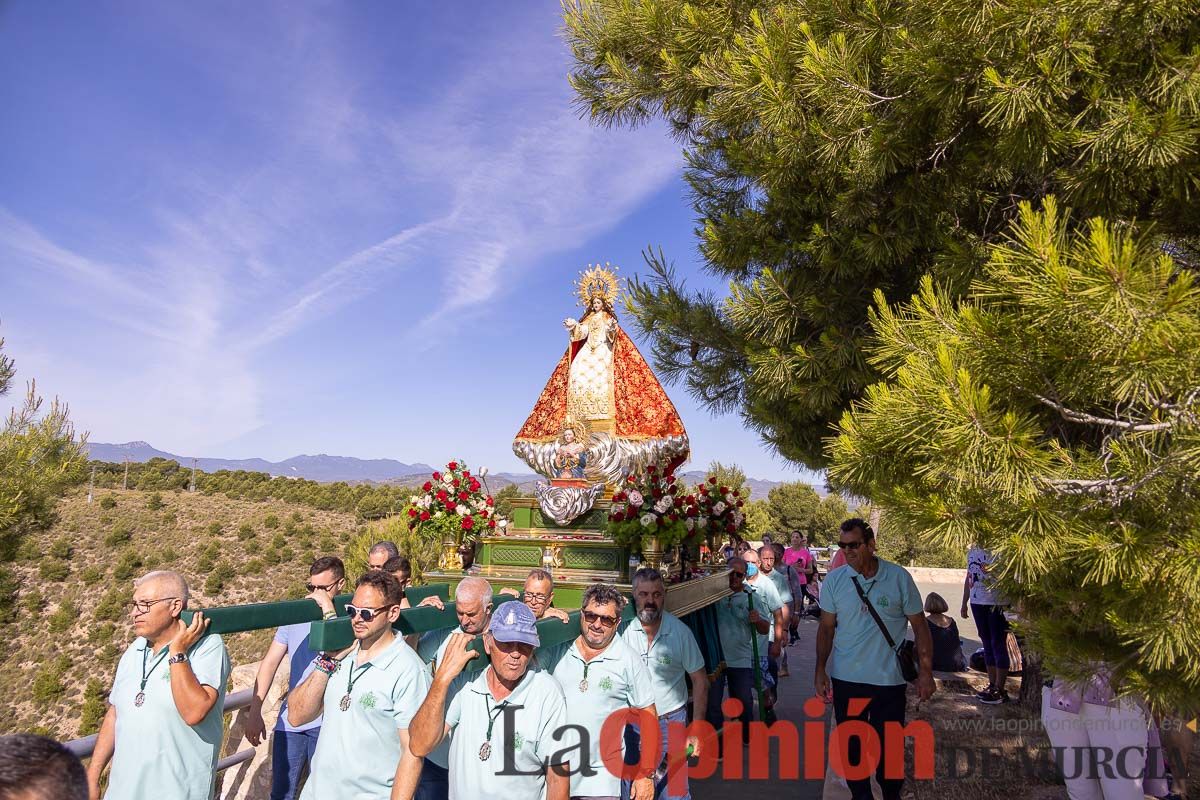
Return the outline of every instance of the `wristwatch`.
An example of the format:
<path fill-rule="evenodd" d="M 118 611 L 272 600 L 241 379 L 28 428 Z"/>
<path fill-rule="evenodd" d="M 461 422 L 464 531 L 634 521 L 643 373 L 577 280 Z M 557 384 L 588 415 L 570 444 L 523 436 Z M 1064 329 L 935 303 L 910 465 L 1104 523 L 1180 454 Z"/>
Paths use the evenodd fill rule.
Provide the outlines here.
<path fill-rule="evenodd" d="M 179 663 L 187 663 L 189 659 L 187 653 L 183 652 L 173 656 L 170 656 L 167 661 L 168 665 Z"/>

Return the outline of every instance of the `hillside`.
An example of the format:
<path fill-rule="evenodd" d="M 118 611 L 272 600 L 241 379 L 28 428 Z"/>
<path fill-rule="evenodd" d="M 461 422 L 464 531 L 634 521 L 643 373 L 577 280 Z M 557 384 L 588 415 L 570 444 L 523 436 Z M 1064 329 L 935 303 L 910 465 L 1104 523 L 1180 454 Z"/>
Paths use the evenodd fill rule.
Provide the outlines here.
<path fill-rule="evenodd" d="M 96 731 L 118 657 L 131 640 L 126 603 L 132 596 L 132 579 L 151 569 L 172 566 L 188 578 L 195 608 L 303 596 L 308 564 L 317 553 L 342 555 L 361 524 L 352 513 L 318 510 L 277 500 L 252 501 L 187 492 L 97 491 L 94 503 L 86 503 L 86 489 L 80 489 L 61 499 L 53 528 L 29 537 L 16 568 L 21 583 L 17 620 L 1 628 L 7 644 L 2 670 L 5 695 L 20 699 L 0 706 L 0 734 L 19 730 L 44 732 L 64 740 Z M 226 637 L 234 664 L 256 661 L 270 642 L 270 630 Z"/>

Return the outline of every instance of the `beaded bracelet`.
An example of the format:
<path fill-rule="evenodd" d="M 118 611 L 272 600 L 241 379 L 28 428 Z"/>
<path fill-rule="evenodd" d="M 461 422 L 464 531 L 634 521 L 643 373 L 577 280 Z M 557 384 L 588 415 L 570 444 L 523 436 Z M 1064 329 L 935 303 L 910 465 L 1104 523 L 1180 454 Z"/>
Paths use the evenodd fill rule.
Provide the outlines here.
<path fill-rule="evenodd" d="M 322 653 L 317 655 L 313 662 L 316 669 L 324 673 L 331 677 L 337 670 L 341 663 L 327 654 Z"/>

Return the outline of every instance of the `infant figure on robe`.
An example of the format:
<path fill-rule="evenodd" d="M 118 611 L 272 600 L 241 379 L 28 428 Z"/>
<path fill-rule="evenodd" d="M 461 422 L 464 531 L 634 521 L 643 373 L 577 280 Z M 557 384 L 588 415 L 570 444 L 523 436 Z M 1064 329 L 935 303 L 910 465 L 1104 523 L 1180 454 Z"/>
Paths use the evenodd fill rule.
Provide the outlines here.
<path fill-rule="evenodd" d="M 562 525 L 590 509 L 605 487 L 616 487 L 629 473 L 641 471 L 649 464 L 678 466 L 690 453 L 686 432 L 675 408 L 639 351 L 618 323 L 613 309 L 618 293 L 618 279 L 611 270 L 597 266 L 584 273 L 579 283 L 579 297 L 586 310 L 582 318 L 563 320 L 568 333 L 568 346 L 513 444 L 514 452 L 534 470 L 552 481 L 537 492 L 543 510 Z"/>

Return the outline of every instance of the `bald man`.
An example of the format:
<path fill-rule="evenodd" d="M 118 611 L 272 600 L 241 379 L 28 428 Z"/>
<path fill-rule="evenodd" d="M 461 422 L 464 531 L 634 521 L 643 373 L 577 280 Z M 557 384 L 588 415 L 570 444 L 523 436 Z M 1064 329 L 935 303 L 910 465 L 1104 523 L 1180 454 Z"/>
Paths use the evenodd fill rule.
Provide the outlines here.
<path fill-rule="evenodd" d="M 118 800 L 125 798 L 178 798 L 182 800 L 208 800 L 212 794 L 216 766 L 223 735 L 222 706 L 232 664 L 220 635 L 205 633 L 209 622 L 198 611 L 188 626 L 180 617 L 188 602 L 188 586 L 181 574 L 171 571 L 154 571 L 136 581 L 131 610 L 133 632 L 138 635 L 119 661 L 106 712 L 88 769 L 89 797 L 98 799 L 100 780 L 105 767 L 112 761 L 106 796 Z"/>

